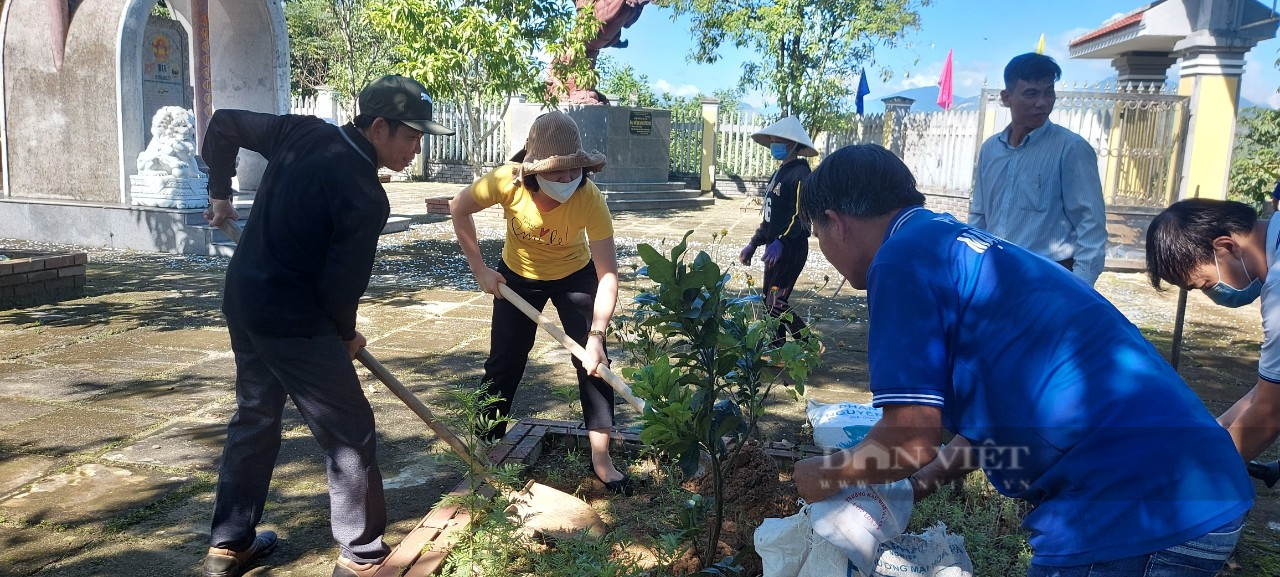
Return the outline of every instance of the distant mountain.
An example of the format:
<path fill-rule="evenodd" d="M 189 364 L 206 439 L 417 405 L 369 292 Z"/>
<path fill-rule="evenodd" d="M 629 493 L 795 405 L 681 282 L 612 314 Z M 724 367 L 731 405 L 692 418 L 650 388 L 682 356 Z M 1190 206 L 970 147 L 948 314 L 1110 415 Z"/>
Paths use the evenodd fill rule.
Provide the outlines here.
<path fill-rule="evenodd" d="M 897 96 L 909 98 L 915 100 L 911 108 L 911 112 L 930 112 L 939 111 L 943 109 L 936 104 L 940 88 L 936 86 L 921 87 L 909 89 L 886 95 L 878 95 L 873 92 L 864 98 L 864 112 L 868 114 L 875 113 L 882 113 L 884 109 L 883 99 Z M 975 96 L 964 97 L 960 96 L 953 96 L 952 110 L 977 110 L 979 97 Z"/>

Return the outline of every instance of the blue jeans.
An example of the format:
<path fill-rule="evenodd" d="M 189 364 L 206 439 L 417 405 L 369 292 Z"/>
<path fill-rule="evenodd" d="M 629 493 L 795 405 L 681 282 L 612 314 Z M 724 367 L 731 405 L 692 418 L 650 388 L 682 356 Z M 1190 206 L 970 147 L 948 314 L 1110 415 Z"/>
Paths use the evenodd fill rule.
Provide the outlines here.
<path fill-rule="evenodd" d="M 1233 550 L 1242 532 L 1244 516 L 1200 537 L 1155 553 L 1088 565 L 1064 567 L 1033 565 L 1027 571 L 1028 577 L 1214 577 L 1223 566 Z"/>

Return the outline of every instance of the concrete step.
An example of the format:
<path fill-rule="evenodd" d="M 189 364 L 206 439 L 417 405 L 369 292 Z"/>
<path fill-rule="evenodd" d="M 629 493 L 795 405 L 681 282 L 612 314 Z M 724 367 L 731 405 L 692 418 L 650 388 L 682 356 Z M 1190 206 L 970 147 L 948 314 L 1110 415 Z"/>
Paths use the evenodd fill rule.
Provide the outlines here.
<path fill-rule="evenodd" d="M 251 193 L 243 196 L 238 196 L 233 199 L 232 205 L 237 211 L 242 221 L 248 218 L 251 211 L 254 197 Z M 184 223 L 190 226 L 205 226 L 205 221 L 203 217 L 204 209 L 192 209 L 185 214 Z"/>
<path fill-rule="evenodd" d="M 235 244 L 219 229 L 203 224 L 203 219 L 200 224 L 192 227 L 201 231 L 206 244 L 209 248 L 207 254 L 211 256 L 224 256 L 228 257 L 234 252 Z M 407 231 L 413 221 L 408 217 L 392 215 L 388 220 L 380 234 L 392 234 Z M 243 217 L 239 221 L 242 228 L 247 223 L 247 218 Z"/>
<path fill-rule="evenodd" d="M 611 212 L 654 210 L 699 209 L 703 207 L 714 205 L 715 199 L 710 195 L 693 198 L 680 198 L 637 200 L 616 200 L 610 199 L 606 202 Z"/>
<path fill-rule="evenodd" d="M 609 193 L 622 192 L 659 191 L 677 191 L 686 188 L 687 184 L 682 181 L 673 181 L 662 183 L 596 183 L 598 188 L 603 192 Z"/>
<path fill-rule="evenodd" d="M 604 194 L 609 202 L 618 201 L 652 200 L 665 199 L 678 199 L 695 198 L 702 195 L 701 191 L 694 189 L 680 189 L 676 190 L 650 190 L 621 192 L 613 191 L 608 191 Z"/>

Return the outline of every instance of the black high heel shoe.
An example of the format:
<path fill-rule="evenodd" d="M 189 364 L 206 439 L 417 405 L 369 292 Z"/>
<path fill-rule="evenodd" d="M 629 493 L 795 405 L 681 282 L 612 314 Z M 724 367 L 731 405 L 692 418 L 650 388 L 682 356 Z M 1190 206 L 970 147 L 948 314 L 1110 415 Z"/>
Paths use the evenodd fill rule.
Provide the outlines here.
<path fill-rule="evenodd" d="M 587 466 L 588 471 L 602 483 L 607 491 L 628 497 L 632 495 L 634 491 L 634 481 L 627 473 L 623 472 L 623 478 L 615 481 L 606 481 L 596 474 L 592 465 L 589 462 Z"/>

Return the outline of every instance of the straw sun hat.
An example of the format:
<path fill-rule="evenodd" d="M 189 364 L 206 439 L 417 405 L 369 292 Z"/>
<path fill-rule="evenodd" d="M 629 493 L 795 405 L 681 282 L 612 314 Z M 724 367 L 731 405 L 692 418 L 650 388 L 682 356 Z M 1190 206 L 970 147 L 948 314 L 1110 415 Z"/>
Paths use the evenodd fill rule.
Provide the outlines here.
<path fill-rule="evenodd" d="M 524 147 L 511 158 L 512 162 L 520 163 L 519 174 L 524 176 L 575 168 L 583 168 L 585 172 L 598 172 L 602 170 L 606 162 L 605 154 L 595 151 L 587 152 L 582 149 L 581 137 L 575 121 L 562 111 L 552 111 L 538 117 L 531 127 Z"/>
<path fill-rule="evenodd" d="M 775 137 L 791 141 L 802 145 L 797 155 L 809 157 L 816 156 L 817 152 L 810 137 L 805 131 L 800 122 L 795 116 L 787 116 L 751 135 L 752 139 L 757 143 L 769 147 L 769 137 Z"/>

